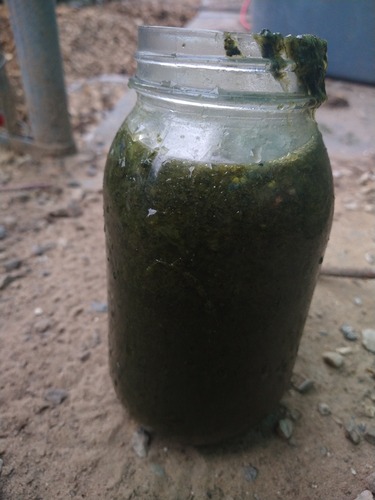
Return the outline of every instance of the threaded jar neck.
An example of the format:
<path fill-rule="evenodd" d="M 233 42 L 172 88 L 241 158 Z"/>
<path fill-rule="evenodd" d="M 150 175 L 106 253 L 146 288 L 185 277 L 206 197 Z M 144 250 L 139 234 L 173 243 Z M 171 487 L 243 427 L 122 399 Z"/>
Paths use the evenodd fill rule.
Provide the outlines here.
<path fill-rule="evenodd" d="M 193 100 L 197 98 L 204 104 L 211 102 L 269 103 L 275 105 L 293 105 L 293 107 L 318 107 L 325 98 L 324 80 L 326 65 L 326 43 L 313 35 L 291 36 L 284 37 L 265 30 L 258 34 L 253 34 L 204 30 L 191 30 L 180 28 L 141 26 L 139 32 L 136 75 L 131 79 L 131 85 L 140 93 L 172 99 Z"/>

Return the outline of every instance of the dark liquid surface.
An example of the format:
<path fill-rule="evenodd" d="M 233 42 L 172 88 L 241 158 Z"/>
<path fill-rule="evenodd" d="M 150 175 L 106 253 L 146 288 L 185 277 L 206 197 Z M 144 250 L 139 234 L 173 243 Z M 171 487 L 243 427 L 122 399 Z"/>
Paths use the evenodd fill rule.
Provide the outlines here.
<path fill-rule="evenodd" d="M 329 161 L 320 136 L 313 138 L 307 145 L 287 156 L 261 165 L 202 164 L 173 160 L 164 162 L 156 175 L 153 168 L 155 153 L 140 143 L 134 142 L 125 130 L 119 130 L 107 162 L 104 183 L 104 198 L 108 264 L 110 322 L 109 327 L 110 368 L 117 394 L 134 418 L 162 432 L 192 442 L 210 442 L 238 433 L 253 425 L 274 408 L 288 386 L 298 347 L 329 233 L 333 207 L 333 190 Z"/>

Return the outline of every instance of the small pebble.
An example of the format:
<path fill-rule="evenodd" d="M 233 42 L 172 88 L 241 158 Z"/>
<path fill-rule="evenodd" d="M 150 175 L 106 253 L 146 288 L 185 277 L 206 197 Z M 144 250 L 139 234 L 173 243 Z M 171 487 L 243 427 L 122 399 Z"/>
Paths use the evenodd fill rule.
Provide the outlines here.
<path fill-rule="evenodd" d="M 373 329 L 366 329 L 362 331 L 362 343 L 365 348 L 369 351 L 375 354 L 375 330 Z"/>
<path fill-rule="evenodd" d="M 344 430 L 346 438 L 354 444 L 357 445 L 360 443 L 360 436 L 353 422 L 351 422 L 345 426 Z"/>
<path fill-rule="evenodd" d="M 154 463 L 153 462 L 150 466 L 151 470 L 153 471 L 156 476 L 160 477 L 164 477 L 165 475 L 165 470 L 161 465 Z"/>
<path fill-rule="evenodd" d="M 363 434 L 365 433 L 366 429 L 366 424 L 361 422 L 357 424 L 357 428 L 360 433 Z"/>
<path fill-rule="evenodd" d="M 57 241 L 57 246 L 61 249 L 65 249 L 67 248 L 69 244 L 69 240 L 63 237 L 59 237 Z"/>
<path fill-rule="evenodd" d="M 375 264 L 375 254 L 368 252 L 365 254 L 365 258 L 366 262 L 372 265 Z"/>
<path fill-rule="evenodd" d="M 344 206 L 347 210 L 352 211 L 357 210 L 358 208 L 358 203 L 354 201 L 350 201 L 346 203 L 345 202 Z"/>
<path fill-rule="evenodd" d="M 375 213 L 375 205 L 373 204 L 368 203 L 364 205 L 364 211 L 367 212 L 371 213 Z"/>
<path fill-rule="evenodd" d="M 150 434 L 144 428 L 140 427 L 134 434 L 132 438 L 132 447 L 136 454 L 141 458 L 146 458 L 150 444 L 151 438 Z"/>
<path fill-rule="evenodd" d="M 366 185 L 368 182 L 372 180 L 372 176 L 370 172 L 364 172 L 363 175 L 362 173 L 358 179 L 358 184 L 361 185 Z"/>
<path fill-rule="evenodd" d="M 63 217 L 71 218 L 75 218 L 80 216 L 84 213 L 80 204 L 77 200 L 71 199 L 67 205 L 50 211 L 47 216 L 47 219 L 51 222 L 56 218 L 65 218 Z"/>
<path fill-rule="evenodd" d="M 345 356 L 352 353 L 353 352 L 351 348 L 347 346 L 343 346 L 336 349 L 336 352 L 344 356 Z"/>
<path fill-rule="evenodd" d="M 79 202 L 83 200 L 85 195 L 85 193 L 83 189 L 79 188 L 76 189 L 75 188 L 71 195 L 71 200 L 74 201 Z"/>
<path fill-rule="evenodd" d="M 295 422 L 299 421 L 301 419 L 302 415 L 302 413 L 297 409 L 291 409 L 293 410 L 288 410 L 288 416 Z"/>
<path fill-rule="evenodd" d="M 305 379 L 304 381 L 297 386 L 297 391 L 302 394 L 305 394 L 312 390 L 314 386 L 314 381 L 311 379 Z"/>
<path fill-rule="evenodd" d="M 328 351 L 323 353 L 323 359 L 327 365 L 337 369 L 341 367 L 344 363 L 344 359 L 342 355 L 338 353 L 334 352 L 328 352 Z"/>
<path fill-rule="evenodd" d="M 252 482 L 256 479 L 258 475 L 258 471 L 257 468 L 254 467 L 250 465 L 251 466 L 245 466 L 243 469 L 244 476 L 245 478 L 248 482 Z"/>
<path fill-rule="evenodd" d="M 358 297 L 358 296 L 353 299 L 354 304 L 359 306 L 363 305 L 363 299 L 362 301 L 361 297 Z"/>
<path fill-rule="evenodd" d="M 373 445 L 375 445 L 375 427 L 374 427 L 367 429 L 367 430 L 364 435 L 364 439 L 369 443 Z"/>
<path fill-rule="evenodd" d="M 350 341 L 354 341 L 358 339 L 358 334 L 354 329 L 353 327 L 347 324 L 343 324 L 340 328 L 340 330 L 343 334 L 345 339 Z"/>
<path fill-rule="evenodd" d="M 52 388 L 48 390 L 47 390 L 44 397 L 46 401 L 47 401 L 55 405 L 58 405 L 62 403 L 68 396 L 68 392 L 66 390 L 57 388 Z"/>
<path fill-rule="evenodd" d="M 26 192 L 21 192 L 19 193 L 15 193 L 12 197 L 11 201 L 17 203 L 27 203 L 31 198 L 31 194 Z"/>
<path fill-rule="evenodd" d="M 370 490 L 374 495 L 375 493 L 375 472 L 374 472 L 367 476 L 366 481 L 366 485 L 369 491 Z"/>
<path fill-rule="evenodd" d="M 319 413 L 323 416 L 326 416 L 331 415 L 331 410 L 329 406 L 325 403 L 319 403 L 318 405 L 318 409 Z"/>
<path fill-rule="evenodd" d="M 322 446 L 319 450 L 321 455 L 324 456 L 330 456 L 330 454 L 327 448 L 328 447 Z"/>
<path fill-rule="evenodd" d="M 79 359 L 81 362 L 85 362 L 89 359 L 91 354 L 90 351 L 85 351 L 79 355 Z"/>
<path fill-rule="evenodd" d="M 6 450 L 5 442 L 5 438 L 3 443 L 3 439 L 0 438 L 0 455 L 1 455 L 5 454 Z"/>
<path fill-rule="evenodd" d="M 39 316 L 43 314 L 43 312 L 42 308 L 38 307 L 34 309 L 34 314 L 37 316 Z"/>
<path fill-rule="evenodd" d="M 90 305 L 90 309 L 95 312 L 104 313 L 105 313 L 108 311 L 108 307 L 107 303 L 97 302 L 99 301 L 92 301 Z"/>
<path fill-rule="evenodd" d="M 50 321 L 46 318 L 42 318 L 35 323 L 35 330 L 39 333 L 43 333 L 47 331 L 50 327 L 51 325 Z"/>
<path fill-rule="evenodd" d="M 48 251 L 55 248 L 56 244 L 51 242 L 49 243 L 41 244 L 37 244 L 33 245 L 31 251 L 33 256 L 41 256 L 45 254 Z"/>
<path fill-rule="evenodd" d="M 362 492 L 354 499 L 357 500 L 374 500 L 373 496 L 371 492 L 372 491 L 366 490 Z"/>
<path fill-rule="evenodd" d="M 5 275 L 1 277 L 0 278 L 0 290 L 4 290 L 13 280 L 11 276 L 9 275 Z"/>
<path fill-rule="evenodd" d="M 277 428 L 277 432 L 279 436 L 287 440 L 292 436 L 294 425 L 293 427 L 293 423 L 290 419 L 287 418 L 279 420 Z"/>
<path fill-rule="evenodd" d="M 81 185 L 80 181 L 79 181 L 75 179 L 70 179 L 72 180 L 68 180 L 66 184 L 68 187 L 75 188 L 79 188 Z"/>
<path fill-rule="evenodd" d="M 8 215 L 9 216 L 5 216 L 3 220 L 4 226 L 8 229 L 14 229 L 17 225 L 18 220 L 16 216 Z"/>
<path fill-rule="evenodd" d="M 6 272 L 10 272 L 14 270 L 16 270 L 20 268 L 22 264 L 22 260 L 17 258 L 16 258 L 8 260 L 4 264 L 4 268 Z"/>
<path fill-rule="evenodd" d="M 375 406 L 371 405 L 364 404 L 364 413 L 367 417 L 371 418 L 375 418 Z"/>
<path fill-rule="evenodd" d="M 98 171 L 96 167 L 92 164 L 87 167 L 86 172 L 87 176 L 92 177 L 96 176 Z"/>
<path fill-rule="evenodd" d="M 7 236 L 7 232 L 5 227 L 4 225 L 0 225 L 0 240 L 6 239 L 4 238 Z"/>

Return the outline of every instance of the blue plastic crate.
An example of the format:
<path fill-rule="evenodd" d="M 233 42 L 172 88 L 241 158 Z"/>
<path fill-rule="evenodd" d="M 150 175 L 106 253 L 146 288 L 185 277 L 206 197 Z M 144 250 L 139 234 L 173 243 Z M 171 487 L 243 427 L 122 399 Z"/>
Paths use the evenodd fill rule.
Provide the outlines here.
<path fill-rule="evenodd" d="M 258 32 L 264 28 L 284 34 L 302 34 L 307 33 L 314 34 L 328 41 L 328 76 L 368 83 L 375 83 L 375 0 L 252 0 L 252 31 Z"/>

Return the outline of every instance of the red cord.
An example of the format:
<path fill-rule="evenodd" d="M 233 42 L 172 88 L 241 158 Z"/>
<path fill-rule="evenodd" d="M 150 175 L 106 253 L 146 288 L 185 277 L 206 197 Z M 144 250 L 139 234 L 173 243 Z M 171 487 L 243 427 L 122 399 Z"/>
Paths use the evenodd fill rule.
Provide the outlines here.
<path fill-rule="evenodd" d="M 239 19 L 242 26 L 248 31 L 252 30 L 251 29 L 251 27 L 247 20 L 247 15 L 251 1 L 252 0 L 244 0 L 241 6 L 240 15 L 240 19 Z"/>

